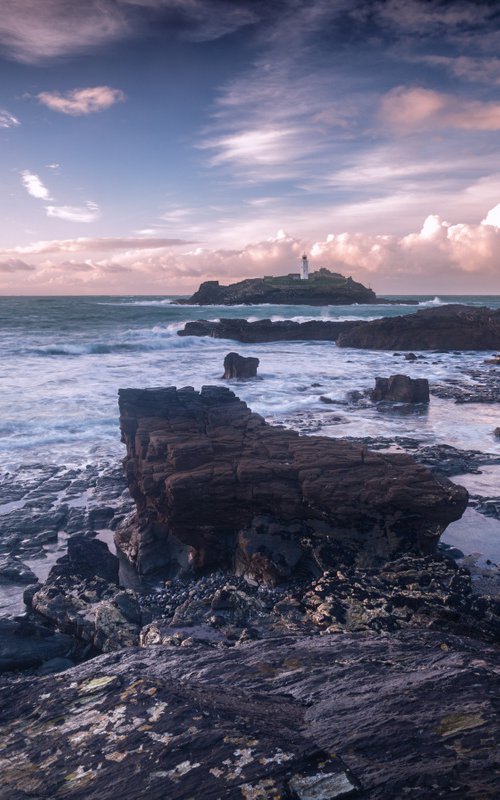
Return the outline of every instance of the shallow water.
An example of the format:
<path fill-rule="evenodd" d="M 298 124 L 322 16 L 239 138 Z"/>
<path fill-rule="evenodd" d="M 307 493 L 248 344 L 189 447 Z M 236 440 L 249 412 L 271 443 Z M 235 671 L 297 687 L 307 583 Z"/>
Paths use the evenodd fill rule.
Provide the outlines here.
<path fill-rule="evenodd" d="M 25 465 L 64 465 L 84 472 L 86 465 L 115 466 L 125 454 L 119 436 L 117 394 L 120 387 L 229 385 L 221 379 L 224 357 L 230 350 L 260 358 L 259 381 L 231 382 L 230 387 L 254 410 L 272 422 L 293 427 L 302 432 L 347 437 L 415 438 L 428 444 L 445 443 L 461 448 L 500 454 L 500 442 L 491 432 L 500 425 L 498 404 L 462 404 L 432 396 L 429 407 L 375 406 L 367 401 L 349 402 L 349 392 L 373 388 L 375 377 L 401 373 L 416 377 L 427 377 L 431 384 L 451 382 L 475 383 L 468 370 L 488 371 L 496 368 L 482 363 L 492 353 L 423 353 L 424 358 L 410 363 L 400 354 L 339 348 L 328 342 L 285 342 L 246 344 L 204 337 L 178 337 L 177 332 L 190 319 L 239 317 L 249 319 L 364 319 L 415 313 L 414 305 L 345 306 L 341 307 L 268 306 L 206 307 L 172 305 L 171 298 L 117 297 L 45 298 L 0 298 L 0 478 Z M 500 297 L 420 298 L 420 307 L 431 307 L 452 301 L 500 308 Z M 14 497 L 0 488 L 0 516 L 23 506 L 23 473 L 19 473 L 20 492 Z M 32 567 L 41 574 L 56 555 L 47 547 L 47 558 Z M 84 488 L 70 502 L 88 503 Z M 322 402 L 321 395 L 334 402 Z"/>

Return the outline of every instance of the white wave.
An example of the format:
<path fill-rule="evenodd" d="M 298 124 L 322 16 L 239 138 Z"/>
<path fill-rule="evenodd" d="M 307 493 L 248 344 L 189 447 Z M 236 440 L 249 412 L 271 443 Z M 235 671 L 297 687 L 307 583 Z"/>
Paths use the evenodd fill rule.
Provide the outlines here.
<path fill-rule="evenodd" d="M 107 301 L 99 301 L 97 305 L 116 306 L 160 306 L 171 305 L 175 303 L 175 300 L 169 298 L 165 298 L 160 300 L 135 300 L 125 299 L 119 302 Z"/>
<path fill-rule="evenodd" d="M 418 306 L 423 307 L 428 307 L 441 306 L 449 304 L 448 302 L 442 300 L 437 296 L 436 296 L 431 300 L 418 302 Z"/>

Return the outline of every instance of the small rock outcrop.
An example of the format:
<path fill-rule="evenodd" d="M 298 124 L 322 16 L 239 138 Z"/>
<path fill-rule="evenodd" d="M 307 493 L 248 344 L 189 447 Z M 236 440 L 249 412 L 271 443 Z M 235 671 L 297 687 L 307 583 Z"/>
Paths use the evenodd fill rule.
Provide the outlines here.
<path fill-rule="evenodd" d="M 340 333 L 336 343 L 342 347 L 389 350 L 448 350 L 488 350 L 500 348 L 500 309 L 495 310 L 485 307 L 474 307 L 456 304 L 451 304 L 442 307 L 422 310 L 412 314 L 364 322 Z"/>
<path fill-rule="evenodd" d="M 388 402 L 405 403 L 429 403 L 429 384 L 427 379 L 423 378 L 413 379 L 405 375 L 398 374 L 388 377 L 375 377 L 376 384 L 372 394 L 372 401 L 377 402 L 384 401 Z"/>
<path fill-rule="evenodd" d="M 341 322 L 318 320 L 310 320 L 302 323 L 287 320 L 274 322 L 269 319 L 264 319 L 250 322 L 242 318 L 228 318 L 217 321 L 197 320 L 187 322 L 184 328 L 178 332 L 178 336 L 209 336 L 214 338 L 229 339 L 247 343 L 256 343 L 276 341 L 336 341 L 341 332 L 349 330 L 361 323 L 349 321 Z"/>
<path fill-rule="evenodd" d="M 224 359 L 224 370 L 223 379 L 250 379 L 256 377 L 259 364 L 259 359 L 254 357 L 244 357 L 234 352 L 229 352 Z"/>
<path fill-rule="evenodd" d="M 310 274 L 308 280 L 300 280 L 298 275 L 274 276 L 244 280 L 227 286 L 221 286 L 218 281 L 207 281 L 201 284 L 199 288 L 189 299 L 176 301 L 181 304 L 214 305 L 259 304 L 267 303 L 278 304 L 337 305 L 377 302 L 375 292 L 350 278 L 323 268 Z"/>
<path fill-rule="evenodd" d="M 467 490 L 439 478 L 405 454 L 376 453 L 345 441 L 321 437 L 300 437 L 296 432 L 269 425 L 226 388 L 205 386 L 200 392 L 172 387 L 163 389 L 122 389 L 119 393 L 121 435 L 127 447 L 126 475 L 138 512 L 115 533 L 117 546 L 144 573 L 164 569 L 174 574 L 228 568 L 259 582 L 279 582 L 296 573 L 319 574 L 327 567 L 345 563 L 374 566 L 400 553 L 431 554 L 447 524 L 461 516 L 467 504 Z"/>

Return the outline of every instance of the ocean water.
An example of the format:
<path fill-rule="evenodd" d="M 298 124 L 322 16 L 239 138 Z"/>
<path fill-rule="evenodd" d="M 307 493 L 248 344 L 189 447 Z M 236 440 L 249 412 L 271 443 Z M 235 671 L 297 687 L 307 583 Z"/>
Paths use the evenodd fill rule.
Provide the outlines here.
<path fill-rule="evenodd" d="M 306 434 L 317 433 L 337 437 L 411 437 L 429 444 L 443 443 L 500 455 L 500 441 L 492 435 L 500 423 L 498 404 L 462 404 L 432 396 L 428 409 L 380 408 L 366 401 L 350 403 L 349 392 L 371 388 L 376 377 L 399 373 L 428 378 L 431 384 L 454 382 L 475 384 L 489 368 L 484 362 L 491 352 L 423 353 L 424 358 L 408 363 L 403 354 L 338 348 L 331 342 L 284 342 L 249 344 L 203 337 L 178 337 L 177 332 L 188 320 L 230 317 L 303 321 L 314 318 L 337 320 L 370 319 L 416 312 L 417 308 L 404 302 L 417 299 L 421 308 L 456 302 L 500 308 L 500 297 L 425 297 L 399 297 L 399 305 L 306 307 L 302 306 L 247 306 L 217 307 L 179 306 L 166 297 L 58 297 L 0 298 L 0 516 L 10 514 L 30 503 L 36 512 L 36 493 L 23 495 L 23 480 L 29 490 L 37 469 L 49 466 L 84 476 L 91 466 L 104 472 L 117 467 L 125 453 L 119 435 L 117 393 L 121 387 L 229 385 L 222 378 L 224 356 L 231 351 L 260 358 L 259 381 L 229 382 L 236 394 L 273 424 L 284 424 Z M 64 530 L 55 544 L 46 546 L 48 560 L 29 564 L 41 578 L 64 545 Z M 54 496 L 54 504 L 85 505 L 89 496 L 84 480 L 80 496 L 74 492 L 69 499 Z M 0 607 L 11 595 L 0 588 Z M 18 494 L 12 492 L 13 481 L 21 484 Z M 2 494 L 2 485 L 10 488 Z"/>

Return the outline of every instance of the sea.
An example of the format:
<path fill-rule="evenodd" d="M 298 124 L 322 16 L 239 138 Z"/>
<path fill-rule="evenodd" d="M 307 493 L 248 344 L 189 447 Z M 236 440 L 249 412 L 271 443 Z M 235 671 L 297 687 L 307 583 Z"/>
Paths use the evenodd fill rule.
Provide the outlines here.
<path fill-rule="evenodd" d="M 352 402 L 352 392 L 362 392 L 374 386 L 375 377 L 399 373 L 428 378 L 431 383 L 474 385 L 489 368 L 484 362 L 492 352 L 423 352 L 416 361 L 407 361 L 401 353 L 338 348 L 334 343 L 301 341 L 248 344 L 207 337 L 179 337 L 178 332 L 188 320 L 234 318 L 284 320 L 367 320 L 400 315 L 455 302 L 500 309 L 500 296 L 404 296 L 388 298 L 397 304 L 309 307 L 305 306 L 198 306 L 176 305 L 172 296 L 94 296 L 90 297 L 0 297 L 0 517 L 7 514 L 15 525 L 15 513 L 32 507 L 36 513 L 36 496 L 45 496 L 33 476 L 49 466 L 53 475 L 81 475 L 81 497 L 73 492 L 70 502 L 84 504 L 91 496 L 84 478 L 90 469 L 104 472 L 118 467 L 125 453 L 119 434 L 117 394 L 124 387 L 229 385 L 243 401 L 273 424 L 286 425 L 306 435 L 319 434 L 334 437 L 388 439 L 388 447 L 398 447 L 397 441 L 412 438 L 426 444 L 447 444 L 457 448 L 500 455 L 500 440 L 492 435 L 500 424 L 498 403 L 459 403 L 432 395 L 429 407 L 383 409 L 369 402 Z M 223 357 L 231 351 L 260 358 L 257 381 L 223 381 Z M 64 547 L 64 531 L 58 532 L 58 542 L 46 545 L 46 559 L 29 562 L 36 574 L 43 578 L 54 558 Z M 490 469 L 483 492 L 499 496 L 499 471 Z M 13 593 L 0 591 L 0 615 L 9 605 Z M 54 489 L 54 507 L 65 499 L 60 489 Z"/>

